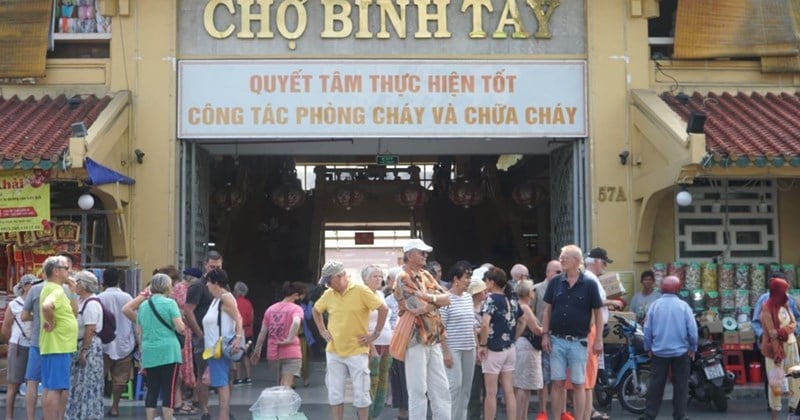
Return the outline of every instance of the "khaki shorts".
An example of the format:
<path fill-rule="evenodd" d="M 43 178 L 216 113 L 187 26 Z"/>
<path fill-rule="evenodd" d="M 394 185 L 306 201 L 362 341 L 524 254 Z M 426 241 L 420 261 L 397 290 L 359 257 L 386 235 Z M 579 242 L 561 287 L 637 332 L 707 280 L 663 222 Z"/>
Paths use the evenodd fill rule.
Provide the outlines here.
<path fill-rule="evenodd" d="M 10 383 L 20 384 L 25 382 L 25 374 L 29 351 L 29 347 L 21 346 L 17 344 L 9 344 L 7 353 L 8 367 L 6 380 Z"/>
<path fill-rule="evenodd" d="M 283 359 L 278 361 L 279 363 L 279 371 L 281 376 L 286 375 L 296 376 L 300 376 L 302 363 L 301 364 L 301 359 Z"/>
<path fill-rule="evenodd" d="M 111 359 L 108 355 L 104 354 L 104 371 L 107 377 L 110 376 L 111 380 L 113 386 L 125 386 L 132 379 L 133 361 L 132 354 L 118 360 Z"/>

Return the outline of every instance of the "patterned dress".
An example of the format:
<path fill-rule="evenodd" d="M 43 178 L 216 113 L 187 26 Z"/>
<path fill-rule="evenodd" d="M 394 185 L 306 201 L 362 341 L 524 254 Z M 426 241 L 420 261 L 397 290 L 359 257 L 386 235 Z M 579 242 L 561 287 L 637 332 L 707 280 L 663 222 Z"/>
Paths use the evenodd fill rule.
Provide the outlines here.
<path fill-rule="evenodd" d="M 189 387 L 194 387 L 196 384 L 196 379 L 193 367 L 193 358 L 192 335 L 191 329 L 187 326 L 184 330 L 185 340 L 185 344 L 181 350 L 182 356 L 182 363 L 179 368 L 179 375 L 184 384 Z M 174 286 L 171 297 L 176 301 L 182 312 L 186 303 L 186 298 L 189 285 L 186 281 L 181 281 Z"/>
<path fill-rule="evenodd" d="M 79 366 L 78 361 L 81 345 L 77 346 L 79 351 L 73 354 L 71 369 L 71 386 L 65 412 L 65 419 L 72 420 L 104 419 L 104 409 L 103 390 L 104 386 L 103 375 L 103 356 L 102 343 L 99 337 L 94 336 L 87 353 L 85 366 Z"/>

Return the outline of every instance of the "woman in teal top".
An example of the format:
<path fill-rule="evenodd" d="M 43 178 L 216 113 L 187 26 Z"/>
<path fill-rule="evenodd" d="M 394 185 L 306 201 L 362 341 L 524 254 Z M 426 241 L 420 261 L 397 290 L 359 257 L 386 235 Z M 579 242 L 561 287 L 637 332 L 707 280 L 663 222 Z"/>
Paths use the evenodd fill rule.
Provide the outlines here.
<path fill-rule="evenodd" d="M 146 380 L 147 389 L 145 403 L 147 420 L 151 420 L 155 418 L 158 398 L 160 393 L 162 402 L 162 418 L 166 420 L 172 419 L 174 398 L 174 390 L 178 369 L 182 360 L 181 349 L 178 341 L 175 332 L 182 334 L 185 327 L 177 303 L 170 297 L 172 286 L 172 281 L 170 277 L 164 274 L 155 274 L 151 281 L 149 288 L 151 295 L 149 301 L 141 304 L 136 318 L 137 332 L 141 338 L 141 365 L 147 371 Z M 165 321 L 166 326 L 156 315 L 155 311 Z"/>

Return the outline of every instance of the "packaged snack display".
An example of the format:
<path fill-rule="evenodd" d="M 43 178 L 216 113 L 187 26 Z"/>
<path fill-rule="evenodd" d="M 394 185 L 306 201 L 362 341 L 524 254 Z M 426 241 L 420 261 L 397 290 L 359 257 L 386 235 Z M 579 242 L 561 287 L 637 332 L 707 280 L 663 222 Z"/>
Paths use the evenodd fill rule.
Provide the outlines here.
<path fill-rule="evenodd" d="M 790 287 L 797 287 L 797 281 L 795 268 L 794 264 L 782 264 L 781 269 L 785 276 L 785 280 L 789 283 Z"/>
<path fill-rule="evenodd" d="M 684 286 L 685 287 L 692 290 L 701 288 L 701 271 L 699 263 L 692 263 L 686 266 L 685 275 L 686 276 Z"/>
<path fill-rule="evenodd" d="M 728 311 L 732 310 L 736 307 L 735 300 L 735 290 L 721 290 L 720 293 L 720 306 L 722 311 Z"/>
<path fill-rule="evenodd" d="M 751 282 L 750 280 L 751 285 L 750 290 L 754 290 L 762 293 L 766 291 L 766 270 L 764 265 L 758 264 L 753 264 L 751 267 L 750 276 Z"/>
<path fill-rule="evenodd" d="M 691 301 L 692 301 L 690 305 L 695 312 L 699 312 L 704 311 L 706 307 L 705 304 L 705 291 L 702 289 L 695 289 L 691 291 Z"/>
<path fill-rule="evenodd" d="M 750 295 L 748 289 L 737 289 L 734 296 L 735 304 L 735 308 L 740 308 L 744 306 L 749 306 L 750 299 Z"/>
<path fill-rule="evenodd" d="M 719 290 L 734 290 L 734 278 L 735 272 L 733 264 L 726 263 L 722 264 L 719 270 L 719 275 L 718 280 Z"/>
<path fill-rule="evenodd" d="M 681 284 L 685 284 L 686 266 L 682 263 L 677 261 L 670 264 L 668 270 L 668 274 L 678 277 L 681 282 Z"/>
<path fill-rule="evenodd" d="M 721 307 L 721 300 L 719 292 L 715 291 L 710 291 L 705 293 L 705 304 L 707 308 L 711 309 L 716 308 L 714 312 L 719 312 L 719 308 Z"/>
<path fill-rule="evenodd" d="M 702 266 L 702 271 L 701 286 L 703 290 L 707 292 L 712 291 L 718 291 L 717 270 L 717 265 L 714 263 L 704 263 Z"/>
<path fill-rule="evenodd" d="M 750 264 L 737 264 L 735 271 L 734 285 L 736 289 L 750 289 Z"/>

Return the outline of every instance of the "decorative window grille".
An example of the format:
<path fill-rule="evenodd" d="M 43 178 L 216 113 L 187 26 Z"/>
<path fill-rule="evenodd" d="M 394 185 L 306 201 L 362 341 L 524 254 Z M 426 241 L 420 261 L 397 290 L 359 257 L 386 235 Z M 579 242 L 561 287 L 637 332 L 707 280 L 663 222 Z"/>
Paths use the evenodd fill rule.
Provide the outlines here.
<path fill-rule="evenodd" d="M 774 181 L 739 181 L 733 180 L 713 181 L 709 180 L 707 184 L 691 186 L 687 189 L 692 195 L 692 205 L 676 207 L 676 254 L 679 261 L 690 262 L 706 262 L 710 261 L 738 263 L 773 263 L 779 261 L 779 242 L 776 212 L 777 201 Z"/>

